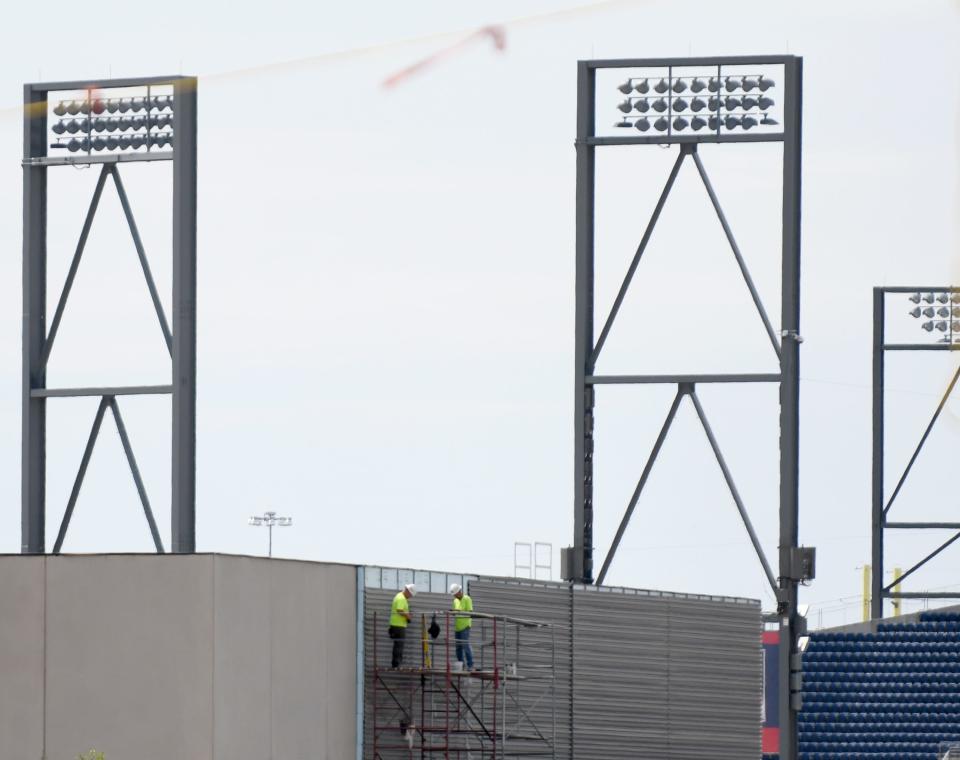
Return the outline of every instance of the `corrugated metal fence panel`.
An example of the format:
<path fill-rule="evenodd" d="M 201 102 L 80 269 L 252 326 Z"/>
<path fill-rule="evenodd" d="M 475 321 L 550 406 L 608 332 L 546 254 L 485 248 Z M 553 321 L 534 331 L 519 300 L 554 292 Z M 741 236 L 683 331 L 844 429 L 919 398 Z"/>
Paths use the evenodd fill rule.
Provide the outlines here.
<path fill-rule="evenodd" d="M 669 661 L 670 601 L 659 597 L 579 590 L 573 594 L 574 648 L 574 724 L 576 757 L 619 759 L 647 758 L 661 760 L 668 758 L 669 736 Z"/>
<path fill-rule="evenodd" d="M 734 604 L 727 601 L 679 598 L 671 600 L 669 652 L 670 680 L 670 751 L 667 757 L 673 760 L 693 760 L 705 757 L 734 760 L 760 756 L 760 732 L 762 688 L 762 625 L 759 605 Z"/>
<path fill-rule="evenodd" d="M 556 716 L 555 746 L 558 759 L 741 760 L 760 756 L 760 724 L 762 684 L 761 615 L 759 602 L 618 589 L 574 588 L 565 584 L 502 579 L 479 579 L 468 582 L 476 611 L 546 622 L 552 629 L 522 630 L 523 643 L 519 674 L 550 662 L 550 638 L 554 647 L 555 709 L 521 681 L 519 699 L 536 724 L 550 729 Z M 394 590 L 365 589 L 365 656 L 367 668 L 365 730 L 368 758 L 371 746 L 370 687 L 374 634 L 381 666 L 389 665 L 391 641 L 386 637 L 387 617 Z M 450 597 L 445 594 L 418 593 L 410 605 L 414 614 L 449 609 Z M 476 660 L 489 658 L 490 631 L 475 631 L 472 640 Z M 406 644 L 406 662 L 420 666 L 419 622 Z M 379 611 L 377 632 L 372 627 L 373 610 Z M 509 662 L 510 646 L 500 661 Z"/>
<path fill-rule="evenodd" d="M 552 734 L 557 760 L 572 760 L 571 745 L 571 690 L 570 587 L 563 584 L 555 584 L 481 579 L 472 581 L 469 586 L 476 611 L 550 623 L 549 629 L 521 629 L 523 659 L 518 664 L 518 672 L 521 676 L 535 672 L 542 674 L 553 658 L 555 681 L 553 707 L 544 691 L 547 685 L 539 681 L 521 682 L 519 686 L 519 702 L 532 720 L 548 737 Z"/>

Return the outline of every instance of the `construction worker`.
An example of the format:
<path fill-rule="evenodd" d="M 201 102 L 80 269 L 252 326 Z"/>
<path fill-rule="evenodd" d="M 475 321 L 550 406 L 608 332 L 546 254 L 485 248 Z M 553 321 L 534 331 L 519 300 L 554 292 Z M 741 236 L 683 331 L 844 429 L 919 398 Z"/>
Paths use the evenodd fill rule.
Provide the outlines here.
<path fill-rule="evenodd" d="M 416 594 L 416 586 L 412 583 L 407 583 L 401 591 L 396 594 L 392 602 L 389 623 L 389 635 L 393 642 L 391 667 L 396 669 L 402 666 L 403 659 L 406 629 L 411 618 L 409 603 L 409 599 Z"/>
<path fill-rule="evenodd" d="M 464 665 L 467 672 L 473 671 L 474 666 L 472 650 L 469 639 L 472 622 L 472 617 L 455 615 L 454 627 L 456 644 L 455 652 L 457 660 Z M 457 582 L 450 585 L 449 592 L 453 595 L 452 606 L 452 612 L 473 612 L 473 605 L 471 597 L 463 592 L 462 588 Z"/>

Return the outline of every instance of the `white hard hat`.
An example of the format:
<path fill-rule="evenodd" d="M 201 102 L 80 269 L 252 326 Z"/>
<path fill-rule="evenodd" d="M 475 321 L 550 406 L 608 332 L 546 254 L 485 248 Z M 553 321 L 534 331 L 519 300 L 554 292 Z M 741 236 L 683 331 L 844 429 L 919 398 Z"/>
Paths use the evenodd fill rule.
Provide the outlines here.
<path fill-rule="evenodd" d="M 414 583 L 409 583 L 404 585 L 404 590 L 408 591 L 410 594 L 412 596 L 416 594 L 416 587 Z"/>
<path fill-rule="evenodd" d="M 452 583 L 449 588 L 449 593 L 454 595 L 460 592 L 462 589 L 461 585 L 456 583 Z"/>

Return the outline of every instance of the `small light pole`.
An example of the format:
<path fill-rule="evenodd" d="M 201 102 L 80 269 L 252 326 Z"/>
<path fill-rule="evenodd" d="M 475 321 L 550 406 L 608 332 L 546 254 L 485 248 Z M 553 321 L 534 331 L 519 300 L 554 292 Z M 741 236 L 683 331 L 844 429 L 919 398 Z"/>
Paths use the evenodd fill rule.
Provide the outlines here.
<path fill-rule="evenodd" d="M 274 526 L 283 527 L 288 527 L 292 525 L 292 517 L 278 516 L 275 511 L 267 511 L 261 516 L 251 516 L 248 520 L 248 525 L 260 527 L 264 526 L 268 527 L 268 557 L 272 557 L 272 531 Z"/>

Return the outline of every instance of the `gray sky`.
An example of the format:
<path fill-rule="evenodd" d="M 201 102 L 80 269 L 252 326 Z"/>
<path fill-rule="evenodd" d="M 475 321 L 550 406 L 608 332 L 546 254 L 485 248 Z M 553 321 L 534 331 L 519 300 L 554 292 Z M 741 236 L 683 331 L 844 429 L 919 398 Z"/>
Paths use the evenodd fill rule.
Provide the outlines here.
<path fill-rule="evenodd" d="M 511 573 L 514 540 L 570 543 L 572 530 L 573 257 L 575 63 L 578 58 L 792 52 L 805 56 L 801 470 L 801 540 L 818 547 L 818 581 L 802 595 L 832 624 L 859 612 L 834 600 L 859 594 L 859 566 L 869 559 L 871 287 L 878 284 L 956 283 L 960 3 L 952 2 L 616 2 L 562 14 L 577 3 L 503 2 L 456 8 L 441 2 L 193 4 L 173 0 L 163 6 L 101 3 L 95 20 L 76 19 L 76 4 L 10 7 L 0 34 L 0 233 L 5 254 L 0 263 L 0 552 L 19 549 L 20 219 L 20 87 L 23 81 L 181 72 L 200 74 L 198 549 L 248 553 L 264 551 L 266 535 L 245 525 L 247 515 L 271 507 L 294 517 L 295 527 L 276 534 L 277 554 L 304 558 L 496 573 Z M 681 175 L 601 362 L 603 371 L 769 370 L 774 359 L 705 195 L 688 166 Z M 770 604 L 763 577 L 692 410 L 685 405 L 628 531 L 608 581 L 632 586 L 759 597 Z M 167 382 L 170 367 L 115 196 L 106 193 L 51 361 L 48 385 Z M 779 316 L 778 150 L 774 146 L 706 147 L 701 151 L 770 314 Z M 777 528 L 777 410 L 775 389 L 702 389 L 704 403 L 771 561 L 775 561 Z M 649 147 L 604 154 L 598 165 L 598 313 L 605 314 L 672 161 L 671 152 Z M 669 389 L 606 389 L 598 407 L 596 550 L 603 556 L 673 394 Z M 115 431 L 107 422 L 64 548 L 70 551 L 150 550 L 150 541 Z M 894 482 L 945 386 L 955 359 L 911 356 L 890 361 L 889 476 Z M 902 518 L 957 519 L 951 479 L 960 424 L 960 403 L 949 407 L 899 504 Z M 97 401 L 54 400 L 49 403 L 48 543 L 52 545 Z M 169 403 L 161 398 L 121 401 L 163 536 L 169 532 Z M 58 296 L 96 172 L 65 168 L 50 173 L 50 309 Z M 161 292 L 169 294 L 169 168 L 130 167 L 125 179 Z M 379 87 L 384 77 L 492 22 L 508 25 L 505 53 L 481 42 L 389 92 Z M 947 536 L 930 534 L 888 545 L 889 565 L 914 562 Z M 957 584 L 955 551 L 916 575 L 911 590 Z"/>

